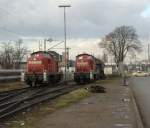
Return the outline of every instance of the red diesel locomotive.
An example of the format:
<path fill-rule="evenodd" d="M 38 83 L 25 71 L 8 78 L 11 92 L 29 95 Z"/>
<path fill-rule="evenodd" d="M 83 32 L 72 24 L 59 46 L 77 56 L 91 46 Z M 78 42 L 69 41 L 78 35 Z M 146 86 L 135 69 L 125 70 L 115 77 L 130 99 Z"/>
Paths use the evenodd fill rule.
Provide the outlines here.
<path fill-rule="evenodd" d="M 31 55 L 27 60 L 27 69 L 24 75 L 24 80 L 28 85 L 32 86 L 36 86 L 38 84 L 43 84 L 56 83 L 60 81 L 63 77 L 63 73 L 60 71 L 59 62 L 54 55 L 49 52 L 43 51 L 39 51 L 31 54 Z"/>
<path fill-rule="evenodd" d="M 104 72 L 104 63 L 100 60 L 91 55 L 87 54 L 78 54 L 80 55 L 76 56 L 75 67 L 74 80 L 78 83 L 84 83 L 89 82 L 95 80 L 101 79 L 105 77 Z"/>

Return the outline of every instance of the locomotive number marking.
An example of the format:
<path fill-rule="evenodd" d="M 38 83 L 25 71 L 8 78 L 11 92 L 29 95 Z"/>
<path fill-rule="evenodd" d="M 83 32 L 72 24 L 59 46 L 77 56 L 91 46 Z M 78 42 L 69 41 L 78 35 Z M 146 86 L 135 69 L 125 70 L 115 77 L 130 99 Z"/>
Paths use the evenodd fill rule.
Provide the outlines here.
<path fill-rule="evenodd" d="M 77 66 L 88 66 L 88 62 L 79 62 L 78 61 Z"/>
<path fill-rule="evenodd" d="M 32 64 L 42 64 L 42 62 L 40 61 L 30 61 L 27 63 Z"/>

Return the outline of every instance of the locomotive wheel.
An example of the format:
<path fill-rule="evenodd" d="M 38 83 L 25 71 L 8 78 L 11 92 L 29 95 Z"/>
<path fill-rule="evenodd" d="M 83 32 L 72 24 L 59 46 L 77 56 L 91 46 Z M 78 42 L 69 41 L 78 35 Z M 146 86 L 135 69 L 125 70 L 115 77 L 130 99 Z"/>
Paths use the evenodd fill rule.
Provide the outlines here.
<path fill-rule="evenodd" d="M 36 82 L 34 81 L 27 84 L 31 87 L 35 87 L 36 86 Z"/>
<path fill-rule="evenodd" d="M 25 82 L 28 84 L 26 85 L 30 85 L 28 86 L 32 87 L 32 82 L 30 81 Z"/>
<path fill-rule="evenodd" d="M 36 82 L 34 80 L 31 85 L 31 87 L 35 87 L 36 86 Z"/>
<path fill-rule="evenodd" d="M 30 87 L 32 87 L 32 84 L 29 84 Z"/>

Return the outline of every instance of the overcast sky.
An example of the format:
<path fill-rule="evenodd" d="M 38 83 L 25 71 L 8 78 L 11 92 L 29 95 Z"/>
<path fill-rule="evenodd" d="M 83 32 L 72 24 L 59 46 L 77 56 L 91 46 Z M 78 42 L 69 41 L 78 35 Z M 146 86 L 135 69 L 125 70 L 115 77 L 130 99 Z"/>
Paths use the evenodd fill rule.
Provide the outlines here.
<path fill-rule="evenodd" d="M 95 45 L 98 40 L 103 37 L 108 33 L 112 31 L 116 26 L 125 25 L 133 25 L 137 31 L 141 39 L 145 39 L 146 40 L 150 39 L 150 0 L 71 0 L 71 6 L 73 7 L 67 9 L 67 25 L 68 45 L 72 47 L 77 45 L 81 47 L 83 53 L 85 51 L 89 48 L 89 52 L 94 53 Z M 50 37 L 57 40 L 63 40 L 63 9 L 57 7 L 61 2 L 62 4 L 62 0 L 0 0 L 0 40 L 16 40 L 23 37 L 32 39 L 39 38 L 41 39 L 45 37 Z M 73 50 L 77 52 L 75 54 L 80 51 L 74 50 L 79 47 L 74 48 Z M 85 50 L 84 47 L 87 41 L 87 45 Z M 28 42 L 32 43 L 28 39 L 27 43 Z M 90 46 L 94 44 L 93 48 Z"/>

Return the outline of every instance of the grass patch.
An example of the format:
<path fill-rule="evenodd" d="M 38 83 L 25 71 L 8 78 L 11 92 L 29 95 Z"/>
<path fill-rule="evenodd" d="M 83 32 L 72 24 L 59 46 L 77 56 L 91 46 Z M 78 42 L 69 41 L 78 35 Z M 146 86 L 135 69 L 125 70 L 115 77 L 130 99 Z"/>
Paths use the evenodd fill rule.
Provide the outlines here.
<path fill-rule="evenodd" d="M 8 124 L 10 128 L 26 128 L 24 124 L 24 121 L 13 121 L 13 123 L 12 121 L 10 125 Z"/>
<path fill-rule="evenodd" d="M 65 95 L 60 97 L 60 98 L 55 101 L 54 102 L 54 107 L 58 109 L 59 108 L 60 108 L 70 105 L 72 103 L 74 103 L 84 98 L 85 97 L 89 96 L 90 94 L 90 92 L 88 90 L 84 89 L 79 89 L 77 90 L 76 90 Z"/>

